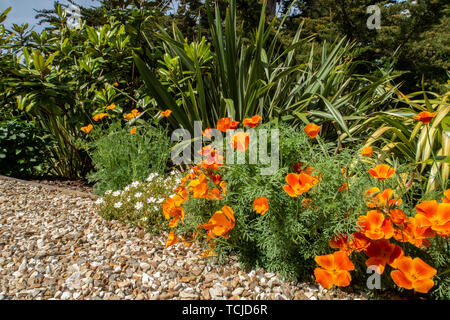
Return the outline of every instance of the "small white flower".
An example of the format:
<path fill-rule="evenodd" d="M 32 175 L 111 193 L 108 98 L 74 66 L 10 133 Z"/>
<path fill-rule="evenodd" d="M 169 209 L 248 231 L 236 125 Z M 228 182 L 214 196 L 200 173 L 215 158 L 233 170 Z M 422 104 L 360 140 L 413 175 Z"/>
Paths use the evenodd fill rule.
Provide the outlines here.
<path fill-rule="evenodd" d="M 105 195 L 108 195 L 112 193 L 112 190 L 107 190 L 105 193 Z"/>
<path fill-rule="evenodd" d="M 137 198 L 142 197 L 142 193 L 140 192 L 136 193 L 134 196 Z"/>
<path fill-rule="evenodd" d="M 122 206 L 122 202 L 118 201 L 120 202 L 115 203 L 114 206 L 116 208 L 120 208 Z"/>
<path fill-rule="evenodd" d="M 165 201 L 164 200 L 166 199 L 162 198 L 158 200 L 157 199 L 157 203 L 161 203 Z"/>
<path fill-rule="evenodd" d="M 135 206 L 135 209 L 139 210 L 143 208 L 143 203 L 141 202 L 137 202 Z"/>
<path fill-rule="evenodd" d="M 115 197 L 116 197 L 120 195 L 121 193 L 121 191 L 115 191 L 111 194 Z"/>
<path fill-rule="evenodd" d="M 172 171 L 171 170 L 170 175 L 172 175 L 172 176 L 176 174 L 176 171 Z"/>
<path fill-rule="evenodd" d="M 156 206 L 153 207 L 156 212 L 159 208 L 158 207 L 158 206 L 154 205 Z"/>
<path fill-rule="evenodd" d="M 99 198 L 94 202 L 98 205 L 100 205 L 100 204 L 104 203 L 104 202 L 103 198 Z"/>
<path fill-rule="evenodd" d="M 130 197 L 127 197 L 126 201 L 128 202 L 132 199 Z"/>
<path fill-rule="evenodd" d="M 157 200 L 153 197 L 151 197 L 147 199 L 147 203 L 153 203 Z"/>
<path fill-rule="evenodd" d="M 132 184 L 132 187 L 136 187 L 140 185 L 140 182 L 139 181 L 136 181 L 132 182 L 131 186 Z"/>
<path fill-rule="evenodd" d="M 129 191 L 130 187 L 131 186 L 127 186 L 123 189 L 126 191 Z"/>

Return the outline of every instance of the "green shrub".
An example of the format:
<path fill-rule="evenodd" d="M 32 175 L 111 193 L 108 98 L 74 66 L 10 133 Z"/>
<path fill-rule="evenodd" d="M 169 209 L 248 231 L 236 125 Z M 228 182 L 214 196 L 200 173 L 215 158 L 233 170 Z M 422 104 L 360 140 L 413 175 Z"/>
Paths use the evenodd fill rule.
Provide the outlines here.
<path fill-rule="evenodd" d="M 107 190 L 103 198 L 98 198 L 97 203 L 99 206 L 99 214 L 107 219 L 113 219 L 134 225 L 150 232 L 158 232 L 165 228 L 161 212 L 161 205 L 166 198 L 173 194 L 173 189 L 176 181 L 179 177 L 174 172 L 169 177 L 165 178 L 156 173 L 151 173 L 144 182 L 134 181 L 122 190 Z"/>
<path fill-rule="evenodd" d="M 277 272 L 289 279 L 314 280 L 314 269 L 318 266 L 314 257 L 332 253 L 337 250 L 330 247 L 330 240 L 335 239 L 338 234 L 350 235 L 358 231 L 358 218 L 367 214 L 368 210 L 365 191 L 375 186 L 382 190 L 389 188 L 395 191 L 395 196 L 404 200 L 400 207 L 408 217 L 414 217 L 416 213 L 415 206 L 425 197 L 422 193 L 423 185 L 405 182 L 403 172 L 409 172 L 409 167 L 397 162 L 388 164 L 396 169 L 396 174 L 384 181 L 380 181 L 370 176 L 368 170 L 378 164 L 375 158 L 361 155 L 358 146 L 335 153 L 329 152 L 335 148 L 332 144 L 324 144 L 321 139 L 311 139 L 301 130 L 280 125 L 280 168 L 272 175 L 260 175 L 260 169 L 266 165 L 236 164 L 226 164 L 218 170 L 209 171 L 196 169 L 196 176 L 207 175 L 207 188 L 211 190 L 216 186 L 212 179 L 213 174 L 218 174 L 227 182 L 226 193 L 221 199 L 212 201 L 204 198 L 193 198 L 192 187 L 197 185 L 199 180 L 193 183 L 194 176 L 187 176 L 182 185 L 185 189 L 179 188 L 177 192 L 186 199 L 182 205 L 184 212 L 184 220 L 175 227 L 174 234 L 186 239 L 186 235 L 196 232 L 195 238 L 200 240 L 206 249 L 213 249 L 221 261 L 230 252 L 237 254 L 242 264 L 249 268 L 262 267 L 270 271 Z M 448 240 L 440 237 L 429 238 L 430 246 L 418 248 L 410 243 L 397 241 L 392 238 L 392 242 L 402 247 L 405 256 L 418 257 L 437 270 L 438 274 L 434 279 L 436 287 L 429 293 L 442 297 L 448 295 L 448 274 L 446 274 L 450 260 Z M 313 167 L 311 174 L 320 180 L 308 191 L 294 198 L 289 196 L 283 189 L 288 173 L 295 172 L 294 166 L 299 162 L 303 163 L 302 169 L 306 171 L 306 166 Z M 355 270 L 351 272 L 352 282 L 365 288 L 368 276 L 366 263 L 367 257 L 365 253 L 353 251 L 350 257 L 355 266 Z M 228 228 L 224 219 L 210 220 L 217 211 L 221 210 L 225 205 L 230 207 L 234 213 L 235 222 Z M 269 210 L 262 215 L 253 210 L 253 202 L 256 198 L 266 196 L 269 204 Z M 226 237 L 210 235 L 205 231 L 214 221 L 218 221 L 218 231 L 227 229 Z M 382 289 L 396 288 L 390 276 L 390 268 L 382 277 Z M 167 214 L 171 213 L 168 205 Z"/>
<path fill-rule="evenodd" d="M 148 177 L 150 173 L 163 173 L 170 155 L 170 141 L 165 130 L 160 127 L 155 127 L 148 125 L 144 125 L 136 128 L 137 134 L 130 134 L 130 127 L 122 128 L 119 122 L 111 125 L 106 134 L 93 142 L 93 151 L 89 151 L 96 170 L 88 175 L 89 182 L 95 181 L 94 192 L 98 194 L 102 194 L 107 190 L 120 190 L 129 184 L 133 181 L 142 181 Z"/>
<path fill-rule="evenodd" d="M 41 175 L 48 171 L 49 161 L 46 155 L 46 149 L 49 139 L 44 137 L 42 131 L 38 130 L 34 122 L 22 120 L 5 120 L 0 123 L 0 173 L 5 175 L 19 177 L 27 177 Z"/>

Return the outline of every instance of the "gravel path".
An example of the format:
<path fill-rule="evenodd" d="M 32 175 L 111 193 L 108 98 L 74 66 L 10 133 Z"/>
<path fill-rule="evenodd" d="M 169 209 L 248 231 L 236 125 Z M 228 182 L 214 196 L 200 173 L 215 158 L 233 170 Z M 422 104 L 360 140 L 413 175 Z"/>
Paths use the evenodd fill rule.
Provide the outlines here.
<path fill-rule="evenodd" d="M 260 269 L 247 273 L 240 268 L 236 259 L 232 257 L 223 265 L 207 261 L 200 257 L 201 249 L 195 244 L 188 248 L 181 244 L 165 249 L 166 234 L 155 236 L 115 221 L 107 221 L 96 214 L 94 200 L 17 181 L 6 180 L 0 177 L 0 299 L 202 299 L 295 299 L 306 300 L 329 299 L 366 299 L 367 297 L 354 293 L 350 290 L 323 290 L 316 284 L 284 282 L 272 273 L 267 273 Z"/>

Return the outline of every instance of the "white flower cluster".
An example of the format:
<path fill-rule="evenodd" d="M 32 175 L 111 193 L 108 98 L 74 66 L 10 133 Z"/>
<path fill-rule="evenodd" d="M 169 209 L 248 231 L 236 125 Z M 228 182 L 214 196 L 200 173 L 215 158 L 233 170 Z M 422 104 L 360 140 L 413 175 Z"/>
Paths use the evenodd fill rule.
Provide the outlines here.
<path fill-rule="evenodd" d="M 160 175 L 157 173 L 151 173 L 146 180 L 147 182 L 151 182 L 154 178 L 158 177 Z"/>

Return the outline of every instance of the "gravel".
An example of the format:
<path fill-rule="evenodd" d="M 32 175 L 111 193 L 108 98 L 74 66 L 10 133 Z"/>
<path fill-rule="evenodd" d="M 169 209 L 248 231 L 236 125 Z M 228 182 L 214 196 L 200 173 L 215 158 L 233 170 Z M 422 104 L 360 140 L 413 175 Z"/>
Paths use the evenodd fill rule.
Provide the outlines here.
<path fill-rule="evenodd" d="M 259 269 L 248 272 L 241 269 L 236 257 L 230 256 L 224 264 L 200 258 L 201 249 L 197 243 L 188 248 L 181 244 L 164 248 L 167 234 L 153 235 L 133 227 L 114 221 L 106 221 L 96 213 L 94 202 L 92 198 L 51 189 L 21 181 L 0 178 L 0 299 L 104 299 L 134 299 L 138 300 L 159 299 L 228 299 L 237 300 L 256 299 L 261 300 L 270 299 L 274 300 L 367 299 L 365 295 L 346 289 L 325 290 L 313 282 L 309 283 L 285 282 L 275 274 Z"/>

